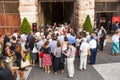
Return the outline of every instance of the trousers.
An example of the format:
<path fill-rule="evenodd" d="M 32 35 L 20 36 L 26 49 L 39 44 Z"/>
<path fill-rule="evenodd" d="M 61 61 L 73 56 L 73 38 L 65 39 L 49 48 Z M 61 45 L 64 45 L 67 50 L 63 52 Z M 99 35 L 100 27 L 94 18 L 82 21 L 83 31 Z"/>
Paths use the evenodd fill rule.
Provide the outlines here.
<path fill-rule="evenodd" d="M 69 77 L 73 77 L 74 75 L 74 58 L 67 58 L 67 68 Z"/>
<path fill-rule="evenodd" d="M 80 67 L 79 67 L 82 71 L 83 68 L 86 69 L 87 61 L 87 55 L 81 56 L 80 54 Z"/>
<path fill-rule="evenodd" d="M 94 49 L 90 49 L 91 53 L 90 60 L 90 64 L 95 64 L 96 60 L 97 51 L 96 48 Z"/>

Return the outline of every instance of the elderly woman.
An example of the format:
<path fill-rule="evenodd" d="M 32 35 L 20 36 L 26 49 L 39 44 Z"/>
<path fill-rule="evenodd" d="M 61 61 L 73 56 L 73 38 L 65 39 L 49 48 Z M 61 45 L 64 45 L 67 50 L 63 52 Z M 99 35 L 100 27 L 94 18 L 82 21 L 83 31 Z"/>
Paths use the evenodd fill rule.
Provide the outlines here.
<path fill-rule="evenodd" d="M 112 52 L 113 56 L 117 55 L 119 52 L 119 42 L 120 34 L 117 30 L 114 35 L 112 37 L 113 44 L 112 47 Z"/>
<path fill-rule="evenodd" d="M 9 66 L 13 66 L 13 57 L 14 53 L 15 52 L 11 51 L 10 46 L 11 48 L 11 43 L 9 42 L 6 43 L 6 47 L 5 51 L 7 55 L 7 61 L 9 64 Z"/>

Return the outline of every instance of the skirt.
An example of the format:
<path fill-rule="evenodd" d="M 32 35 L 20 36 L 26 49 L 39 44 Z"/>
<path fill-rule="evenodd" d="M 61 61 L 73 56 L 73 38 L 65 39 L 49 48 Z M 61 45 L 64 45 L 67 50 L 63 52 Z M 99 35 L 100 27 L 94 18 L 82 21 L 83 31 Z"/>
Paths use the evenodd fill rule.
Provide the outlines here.
<path fill-rule="evenodd" d="M 37 53 L 30 53 L 30 60 L 36 60 L 37 58 Z"/>
<path fill-rule="evenodd" d="M 119 53 L 119 42 L 113 42 L 112 47 L 112 52 L 115 53 Z"/>
<path fill-rule="evenodd" d="M 52 65 L 51 58 L 49 54 L 43 54 L 42 65 L 45 66 L 51 66 Z"/>
<path fill-rule="evenodd" d="M 59 70 L 63 70 L 64 68 L 64 62 L 61 62 L 61 57 L 59 58 L 55 57 L 54 61 L 54 65 L 53 68 L 54 72 L 57 72 Z"/>

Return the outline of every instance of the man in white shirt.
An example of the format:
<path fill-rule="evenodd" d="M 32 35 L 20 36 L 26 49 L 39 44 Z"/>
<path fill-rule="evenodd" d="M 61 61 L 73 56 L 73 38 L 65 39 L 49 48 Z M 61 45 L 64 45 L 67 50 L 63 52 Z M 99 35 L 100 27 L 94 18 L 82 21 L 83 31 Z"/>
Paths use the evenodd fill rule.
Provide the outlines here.
<path fill-rule="evenodd" d="M 74 46 L 71 45 L 73 44 L 68 43 L 68 48 L 67 53 L 63 53 L 67 56 L 67 64 L 68 76 L 71 78 L 75 77 L 74 76 L 74 66 L 75 54 L 76 50 Z"/>
<path fill-rule="evenodd" d="M 91 39 L 89 43 L 91 55 L 90 58 L 90 64 L 95 64 L 96 60 L 97 50 L 97 44 L 96 39 L 95 41 L 92 35 L 91 38 Z"/>
<path fill-rule="evenodd" d="M 89 48 L 89 44 L 87 43 L 87 39 L 86 38 L 82 38 L 84 39 L 81 41 L 83 41 L 80 47 L 80 53 L 81 51 L 80 56 L 80 65 L 79 69 L 82 70 L 84 70 L 82 69 L 86 70 L 87 58 Z"/>

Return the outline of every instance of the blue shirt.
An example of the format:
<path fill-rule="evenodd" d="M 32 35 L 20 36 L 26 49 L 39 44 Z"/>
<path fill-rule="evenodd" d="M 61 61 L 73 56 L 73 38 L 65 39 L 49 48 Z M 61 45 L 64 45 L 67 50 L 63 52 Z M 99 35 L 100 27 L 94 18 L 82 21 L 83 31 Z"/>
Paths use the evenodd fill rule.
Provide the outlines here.
<path fill-rule="evenodd" d="M 75 38 L 74 37 L 70 35 L 69 37 L 68 35 L 68 41 L 70 44 L 74 44 L 75 42 Z"/>
<path fill-rule="evenodd" d="M 58 41 L 54 40 L 50 42 L 50 45 L 51 53 L 54 53 L 54 51 L 57 46 L 57 42 Z"/>

